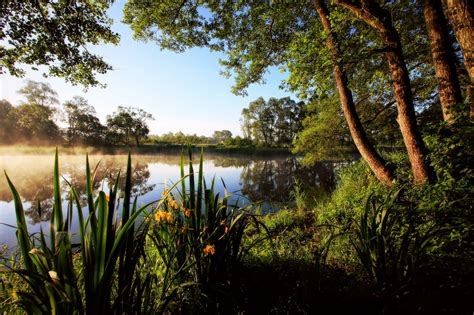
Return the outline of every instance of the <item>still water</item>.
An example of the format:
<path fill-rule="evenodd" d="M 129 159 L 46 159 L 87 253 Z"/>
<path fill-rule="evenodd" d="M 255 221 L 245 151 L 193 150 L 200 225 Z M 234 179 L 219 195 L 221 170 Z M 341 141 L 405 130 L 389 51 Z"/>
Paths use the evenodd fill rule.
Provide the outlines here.
<path fill-rule="evenodd" d="M 263 212 L 276 211 L 291 200 L 290 192 L 296 180 L 313 191 L 328 192 L 333 189 L 335 182 L 335 173 L 342 163 L 334 162 L 321 162 L 312 167 L 303 167 L 295 157 L 267 157 L 263 158 L 233 155 L 204 155 L 203 167 L 206 182 L 210 183 L 215 176 L 216 192 L 224 193 L 224 182 L 228 192 L 243 196 L 240 201 L 262 202 Z M 30 233 L 40 232 L 40 227 L 47 232 L 53 201 L 53 185 L 52 180 L 54 155 L 4 155 L 0 157 L 0 171 L 5 170 L 21 195 Z M 138 199 L 138 204 L 145 204 L 160 199 L 166 181 L 168 186 L 179 179 L 180 156 L 175 154 L 162 155 L 132 155 L 132 174 L 133 193 Z M 125 174 L 127 155 L 90 155 L 91 168 L 98 164 L 93 188 L 108 192 L 108 184 L 118 173 Z M 1 173 L 0 178 L 0 237 L 0 244 L 5 244 L 10 247 L 16 245 L 15 229 L 8 225 L 16 225 L 15 212 L 11 194 L 5 178 Z M 71 183 L 80 195 L 85 195 L 85 155 L 65 155 L 60 157 L 60 175 Z M 62 185 L 64 199 L 67 195 L 68 187 L 63 179 Z"/>

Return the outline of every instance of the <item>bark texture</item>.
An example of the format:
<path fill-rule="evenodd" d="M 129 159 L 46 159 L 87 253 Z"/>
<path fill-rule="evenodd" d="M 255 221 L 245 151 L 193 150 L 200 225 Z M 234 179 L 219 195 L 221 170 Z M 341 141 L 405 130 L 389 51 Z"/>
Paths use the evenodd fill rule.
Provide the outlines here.
<path fill-rule="evenodd" d="M 459 43 L 460 44 L 464 59 L 464 63 L 472 83 L 467 87 L 467 99 L 471 106 L 470 116 L 474 118 L 474 11 L 474 4 L 472 0 L 445 0 L 447 10 L 447 14 L 454 30 L 456 38 Z"/>
<path fill-rule="evenodd" d="M 417 126 L 409 75 L 405 62 L 399 35 L 393 25 L 390 12 L 380 7 L 377 1 L 371 0 L 352 1 L 350 0 L 335 0 L 335 2 L 349 9 L 360 19 L 364 21 L 376 29 L 385 45 L 384 52 L 389 66 L 389 70 L 393 81 L 394 93 L 397 104 L 398 117 L 397 119 L 407 151 L 410 162 L 415 184 L 424 183 L 430 179 L 430 174 L 428 166 L 425 160 L 425 147 L 421 135 Z"/>
<path fill-rule="evenodd" d="M 393 186 L 393 175 L 386 163 L 371 144 L 364 130 L 361 122 L 356 110 L 351 90 L 348 87 L 348 81 L 346 72 L 340 60 L 340 53 L 336 35 L 332 30 L 329 18 L 329 12 L 324 0 L 314 0 L 313 2 L 320 18 L 324 29 L 327 34 L 326 44 L 332 56 L 334 69 L 334 74 L 341 103 L 344 116 L 348 125 L 350 133 L 355 144 L 362 157 L 367 163 L 376 176 L 384 185 Z"/>
<path fill-rule="evenodd" d="M 472 83 L 474 83 L 474 7 L 474 2 L 471 0 L 447 0 L 446 4 L 448 16 L 451 22 L 457 39 L 460 45 L 464 57 L 464 61 Z"/>
<path fill-rule="evenodd" d="M 433 63 L 438 84 L 439 96 L 442 111 L 444 120 L 449 123 L 453 122 L 454 118 L 451 110 L 452 106 L 463 101 L 458 78 L 456 72 L 454 52 L 449 39 L 447 24 L 443 11 L 441 0 L 423 0 L 423 12 L 430 41 Z"/>

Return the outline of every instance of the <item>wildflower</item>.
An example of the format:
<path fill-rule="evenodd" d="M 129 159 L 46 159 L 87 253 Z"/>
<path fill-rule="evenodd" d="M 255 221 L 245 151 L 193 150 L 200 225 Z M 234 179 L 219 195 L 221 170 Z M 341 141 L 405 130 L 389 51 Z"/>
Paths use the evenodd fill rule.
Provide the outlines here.
<path fill-rule="evenodd" d="M 168 223 L 172 222 L 172 216 L 169 212 L 163 211 L 157 211 L 155 214 L 155 220 L 158 222 L 167 221 Z"/>
<path fill-rule="evenodd" d="M 110 200 L 110 196 L 109 195 L 105 195 L 105 198 L 108 203 Z"/>
<path fill-rule="evenodd" d="M 17 300 L 18 299 L 17 292 L 16 290 L 12 290 L 11 293 L 11 297 L 13 300 Z"/>
<path fill-rule="evenodd" d="M 183 209 L 183 214 L 184 212 L 185 217 L 190 217 L 191 215 L 191 210 L 187 209 Z"/>
<path fill-rule="evenodd" d="M 208 244 L 203 250 L 204 255 L 207 256 L 210 254 L 211 255 L 215 255 L 216 251 L 215 247 L 214 245 L 210 245 Z"/>
<path fill-rule="evenodd" d="M 179 205 L 178 204 L 174 199 L 171 203 L 171 208 L 175 209 L 175 210 L 179 208 Z"/>

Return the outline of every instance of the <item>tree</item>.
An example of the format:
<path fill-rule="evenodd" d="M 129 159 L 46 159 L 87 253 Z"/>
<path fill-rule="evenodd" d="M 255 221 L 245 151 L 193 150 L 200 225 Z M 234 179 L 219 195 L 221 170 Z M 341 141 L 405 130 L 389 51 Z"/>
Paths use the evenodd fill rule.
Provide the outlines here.
<path fill-rule="evenodd" d="M 466 68 L 470 77 L 472 86 L 474 83 L 474 4 L 468 0 L 446 0 L 447 14 L 451 22 L 458 41 L 461 47 L 464 58 Z"/>
<path fill-rule="evenodd" d="M 467 89 L 468 98 L 471 105 L 471 116 L 474 116 L 474 6 L 470 0 L 445 0 L 447 9 L 447 14 L 452 25 L 457 39 L 460 45 L 464 59 L 464 64 L 467 70 L 471 83 Z"/>
<path fill-rule="evenodd" d="M 86 47 L 90 45 L 96 45 L 100 43 L 107 43 L 118 44 L 119 36 L 110 29 L 112 20 L 107 17 L 106 12 L 111 2 L 107 1 L 55 1 L 51 0 L 35 1 L 7 1 L 0 1 L 0 65 L 0 74 L 7 70 L 12 76 L 23 76 L 25 72 L 19 65 L 24 64 L 31 65 L 33 70 L 38 70 L 40 66 L 44 66 L 48 69 L 42 74 L 62 77 L 74 84 L 78 83 L 87 87 L 99 84 L 95 77 L 97 73 L 102 74 L 112 68 L 99 56 L 91 53 Z"/>
<path fill-rule="evenodd" d="M 253 140 L 257 143 L 269 146 L 279 145 L 282 146 L 290 146 L 295 137 L 297 132 L 300 131 L 305 113 L 305 107 L 303 102 L 296 102 L 287 97 L 279 99 L 270 98 L 267 102 L 261 97 L 250 103 L 248 108 L 242 109 L 241 127 L 245 137 Z"/>
<path fill-rule="evenodd" d="M 379 6 L 375 0 L 350 1 L 346 0 L 336 0 L 335 2 L 351 10 L 357 17 L 365 22 L 375 29 L 379 34 L 385 46 L 383 50 L 388 64 L 393 83 L 393 87 L 397 104 L 398 114 L 398 121 L 411 165 L 415 183 L 424 183 L 429 179 L 430 175 L 428 165 L 425 160 L 425 148 L 424 143 L 417 125 L 410 79 L 402 49 L 401 41 L 398 33 L 393 24 L 389 11 Z"/>
<path fill-rule="evenodd" d="M 37 105 L 38 104 L 27 104 L 25 103 L 13 108 L 8 118 L 15 121 L 15 126 L 19 134 L 19 137 L 28 142 L 57 142 L 60 138 L 60 134 L 59 129 L 55 122 L 52 119 L 53 112 L 49 107 Z"/>
<path fill-rule="evenodd" d="M 58 104 L 58 95 L 56 91 L 52 89 L 52 87 L 48 83 L 32 81 L 33 80 L 27 80 L 25 86 L 17 92 L 22 95 L 26 98 L 26 103 L 30 104 L 34 104 L 52 109 L 56 105 Z"/>
<path fill-rule="evenodd" d="M 8 133 L 16 134 L 17 140 L 47 142 L 57 142 L 60 138 L 60 133 L 59 128 L 53 119 L 56 112 L 54 106 L 58 103 L 56 90 L 55 92 L 49 84 L 45 83 L 28 80 L 23 88 L 17 92 L 24 96 L 26 100 L 22 102 L 19 106 L 13 108 L 8 115 L 8 119 L 15 122 L 14 126 L 15 130 Z"/>
<path fill-rule="evenodd" d="M 307 105 L 307 115 L 302 122 L 303 128 L 298 134 L 294 142 L 293 153 L 303 153 L 305 164 L 315 165 L 319 161 L 332 158 L 341 154 L 342 151 L 351 145 L 351 141 L 350 134 L 344 122 L 344 117 L 341 110 L 341 106 L 336 106 L 340 103 L 336 94 L 329 97 L 321 97 L 316 101 L 312 102 Z"/>
<path fill-rule="evenodd" d="M 119 106 L 117 112 L 115 112 L 111 115 L 107 117 L 108 140 L 115 144 L 119 144 L 121 143 L 127 145 L 127 146 L 131 144 L 131 139 L 134 139 L 137 146 L 140 145 L 140 141 L 146 138 L 149 132 L 147 121 L 154 119 L 152 115 L 141 109 L 130 107 L 123 107 Z"/>
<path fill-rule="evenodd" d="M 232 91 L 237 94 L 244 94 L 250 84 L 263 82 L 266 71 L 272 66 L 289 72 L 288 79 L 283 82 L 283 86 L 297 94 L 298 98 L 308 103 L 337 93 L 332 80 L 333 58 L 325 47 L 325 37 L 315 8 L 311 2 L 288 3 L 283 1 L 246 1 L 236 2 L 194 1 L 175 2 L 171 1 L 150 2 L 143 0 L 134 0 L 127 3 L 124 10 L 124 22 L 130 24 L 136 38 L 143 40 L 151 40 L 159 44 L 161 48 L 180 52 L 192 47 L 206 47 L 223 54 L 224 75 L 236 78 Z M 398 113 L 399 128 L 408 152 L 416 182 L 424 182 L 428 177 L 428 169 L 424 160 L 424 145 L 416 123 L 415 105 L 420 111 L 431 106 L 436 101 L 435 84 L 429 52 L 428 37 L 423 22 L 423 16 L 417 1 L 385 1 L 382 8 L 372 1 L 352 1 L 337 1 L 338 5 L 331 8 L 331 25 L 339 41 L 341 56 L 354 98 L 354 103 L 361 118 L 363 127 L 395 109 Z M 243 131 L 246 136 L 250 126 L 243 121 Z M 384 54 L 389 64 L 388 70 L 379 53 Z M 344 9 L 348 5 L 356 6 L 358 11 Z M 371 19 L 362 19 L 367 12 Z M 401 30 L 399 34 L 395 28 L 394 24 Z M 374 135 L 367 132 L 369 139 Z M 392 124 L 392 119 L 385 124 Z"/>
<path fill-rule="evenodd" d="M 348 87 L 348 81 L 346 72 L 340 60 L 341 58 L 338 43 L 336 36 L 332 30 L 331 24 L 329 18 L 329 12 L 324 0 L 314 0 L 316 8 L 324 29 L 327 35 L 326 44 L 332 56 L 334 71 L 334 76 L 336 80 L 338 90 L 344 116 L 349 128 L 350 133 L 355 144 L 362 156 L 376 176 L 382 183 L 388 186 L 393 186 L 393 175 L 386 163 L 373 147 L 367 136 L 357 113 L 351 91 Z"/>
<path fill-rule="evenodd" d="M 14 135 L 12 135 L 13 129 L 13 124 L 9 116 L 13 108 L 13 107 L 7 100 L 3 99 L 4 100 L 0 100 L 0 143 L 6 143 L 11 141 L 14 137 Z"/>
<path fill-rule="evenodd" d="M 214 131 L 213 136 L 212 136 L 218 144 L 219 143 L 223 143 L 232 138 L 232 132 L 231 132 L 228 130 L 222 130 L 220 131 Z"/>
<path fill-rule="evenodd" d="M 106 128 L 101 124 L 99 120 L 95 115 L 96 113 L 94 107 L 88 104 L 87 100 L 82 97 L 76 96 L 72 100 L 65 102 L 63 106 L 65 113 L 68 126 L 66 133 L 66 137 L 69 144 L 79 143 L 90 144 L 99 144 L 103 142 L 104 133 Z"/>
<path fill-rule="evenodd" d="M 430 39 L 431 50 L 436 76 L 438 83 L 439 97 L 444 120 L 450 123 L 454 120 L 452 116 L 452 106 L 463 101 L 459 82 L 456 71 L 455 58 L 451 43 L 450 43 L 447 24 L 443 11 L 441 0 L 423 0 L 423 11 L 428 32 Z"/>

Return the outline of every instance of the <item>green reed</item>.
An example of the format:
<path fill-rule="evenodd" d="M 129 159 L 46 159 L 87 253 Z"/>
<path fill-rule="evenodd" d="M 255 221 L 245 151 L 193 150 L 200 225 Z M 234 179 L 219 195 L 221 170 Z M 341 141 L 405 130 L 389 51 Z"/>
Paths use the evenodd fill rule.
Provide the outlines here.
<path fill-rule="evenodd" d="M 417 271 L 420 267 L 422 258 L 432 240 L 440 232 L 436 224 L 423 224 L 418 222 L 417 215 L 405 206 L 401 209 L 397 208 L 397 200 L 400 194 L 400 190 L 390 194 L 385 200 L 377 201 L 371 195 L 367 200 L 366 205 L 359 221 L 355 221 L 355 235 L 351 240 L 353 246 L 363 267 L 377 285 L 383 288 L 396 290 L 403 289 L 413 281 Z"/>
<path fill-rule="evenodd" d="M 164 313 L 178 294 L 199 297 L 206 295 L 209 299 L 236 269 L 244 251 L 241 244 L 245 228 L 252 222 L 259 224 L 249 207 L 238 206 L 239 201 L 231 202 L 232 195 L 226 192 L 222 199 L 215 191 L 215 179 L 208 185 L 204 178 L 202 153 L 198 173 L 194 172 L 191 150 L 189 149 L 189 174 L 185 174 L 185 158 L 182 152 L 180 169 L 181 179 L 169 188 L 165 187 L 162 198 L 141 207 L 137 207 L 137 199 L 132 200 L 132 170 L 130 153 L 128 157 L 124 192 L 119 191 L 120 172 L 116 177 L 107 194 L 103 191 L 94 192 L 93 186 L 96 169 L 92 171 L 86 156 L 86 191 L 84 205 L 74 187 L 65 179 L 68 188 L 67 199 L 63 200 L 60 182 L 58 153 L 56 149 L 54 168 L 54 204 L 50 222 L 49 233 L 29 234 L 21 198 L 10 178 L 5 174 L 13 196 L 17 222 L 16 226 L 20 260 L 13 259 L 9 265 L 4 265 L 0 273 L 18 276 L 22 281 L 1 283 L 0 290 L 3 296 L 8 292 L 7 302 L 12 306 L 17 305 L 28 313 L 41 314 L 116 314 Z M 79 244 L 73 244 L 72 222 L 77 214 Z M 89 209 L 86 216 L 83 207 Z"/>
<path fill-rule="evenodd" d="M 204 178 L 202 153 L 199 162 L 199 168 L 196 175 L 194 171 L 191 150 L 188 150 L 189 164 L 188 182 L 181 180 L 180 189 L 166 189 L 155 211 L 148 216 L 148 220 L 151 224 L 149 231 L 149 235 L 162 260 L 167 266 L 166 270 L 174 275 L 172 281 L 193 286 L 201 294 L 205 294 L 209 299 L 219 287 L 235 271 L 244 251 L 241 245 L 244 231 L 249 224 L 258 222 L 248 207 L 238 206 L 239 200 L 231 202 L 232 195 L 228 193 L 224 183 L 225 193 L 222 199 L 215 189 L 215 177 L 209 185 Z M 183 179 L 185 175 L 185 156 L 182 152 L 180 169 Z M 162 289 L 173 287 L 173 283 L 167 283 Z"/>
<path fill-rule="evenodd" d="M 117 217 L 119 209 L 118 190 L 119 174 L 116 179 L 115 184 L 110 187 L 109 195 L 100 190 L 95 196 L 92 188 L 93 179 L 88 158 L 86 158 L 86 194 L 89 213 L 85 218 L 82 208 L 81 201 L 75 189 L 70 185 L 66 216 L 63 218 L 63 212 L 57 151 L 56 150 L 54 170 L 54 204 L 50 222 L 49 245 L 45 233 L 41 230 L 38 238 L 29 235 L 22 203 L 18 192 L 9 177 L 5 174 L 13 196 L 17 221 L 17 238 L 22 261 L 21 268 L 6 267 L 6 272 L 15 273 L 26 283 L 27 290 L 18 290 L 11 288 L 12 301 L 29 313 L 42 314 L 87 314 L 108 313 L 115 309 L 123 310 L 125 305 L 134 305 L 131 296 L 137 264 L 137 252 L 143 247 L 145 231 L 135 231 L 135 221 L 148 205 L 138 208 L 135 203 L 130 208 L 131 190 L 131 159 L 129 154 L 128 159 L 123 207 L 120 221 Z M 75 250 L 71 240 L 71 228 L 74 207 L 77 211 L 79 228 L 80 250 Z M 117 265 L 121 272 L 117 279 L 116 271 Z"/>

